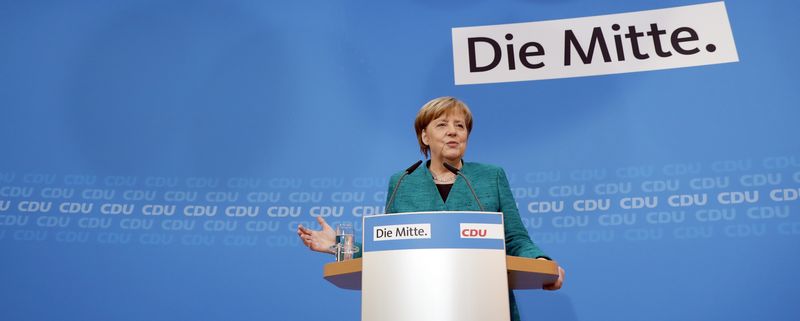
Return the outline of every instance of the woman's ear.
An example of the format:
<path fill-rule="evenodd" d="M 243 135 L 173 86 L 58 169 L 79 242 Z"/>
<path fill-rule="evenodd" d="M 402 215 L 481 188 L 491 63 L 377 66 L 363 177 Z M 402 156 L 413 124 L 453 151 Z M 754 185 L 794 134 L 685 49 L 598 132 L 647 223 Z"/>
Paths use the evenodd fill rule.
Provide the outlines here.
<path fill-rule="evenodd" d="M 421 132 L 421 138 L 424 145 L 429 146 L 428 139 L 426 132 L 427 131 L 423 128 Z"/>

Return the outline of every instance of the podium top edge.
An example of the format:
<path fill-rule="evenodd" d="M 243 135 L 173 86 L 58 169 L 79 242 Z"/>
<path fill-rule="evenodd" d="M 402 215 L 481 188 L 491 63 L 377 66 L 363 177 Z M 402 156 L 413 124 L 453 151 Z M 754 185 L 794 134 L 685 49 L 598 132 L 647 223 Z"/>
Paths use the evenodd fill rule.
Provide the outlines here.
<path fill-rule="evenodd" d="M 323 277 L 329 277 L 339 275 L 354 273 L 360 273 L 362 270 L 362 259 L 360 258 L 339 262 L 334 262 L 326 263 L 323 268 Z"/>
<path fill-rule="evenodd" d="M 382 213 L 370 215 L 362 216 L 365 218 L 377 217 L 392 216 L 414 214 L 497 214 L 501 215 L 504 213 L 500 212 L 474 211 L 421 211 L 419 212 L 413 212 L 391 213 Z"/>
<path fill-rule="evenodd" d="M 506 255 L 506 259 L 507 269 L 510 273 L 516 271 L 521 272 L 543 274 L 558 277 L 558 265 L 556 262 L 547 260 L 539 260 L 530 258 L 511 256 Z M 326 263 L 323 268 L 323 277 L 330 277 L 343 274 L 358 273 L 362 272 L 362 258 L 338 262 L 334 262 Z"/>

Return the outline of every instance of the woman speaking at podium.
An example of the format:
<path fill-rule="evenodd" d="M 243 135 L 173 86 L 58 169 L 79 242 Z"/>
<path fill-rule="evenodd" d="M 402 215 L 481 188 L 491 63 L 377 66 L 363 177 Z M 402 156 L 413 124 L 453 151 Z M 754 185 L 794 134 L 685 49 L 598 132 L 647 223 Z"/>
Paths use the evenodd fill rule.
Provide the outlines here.
<path fill-rule="evenodd" d="M 462 161 L 473 124 L 472 114 L 466 104 L 453 97 L 440 97 L 427 102 L 419 111 L 414 122 L 414 126 L 421 153 L 430 159 L 422 166 L 409 168 L 394 175 L 390 179 L 386 208 L 386 213 L 394 213 L 428 211 L 494 211 L 503 213 L 506 251 L 507 255 L 550 260 L 531 240 L 522 222 L 504 170 L 497 166 Z M 305 245 L 315 251 L 330 253 L 330 247 L 335 243 L 335 232 L 322 218 L 318 217 L 322 230 L 316 231 L 300 226 L 297 231 Z M 560 289 L 563 280 L 564 271 L 559 267 L 559 278 L 555 283 L 544 288 L 550 290 Z M 512 320 L 520 320 L 512 292 L 510 293 L 510 300 Z M 404 180 L 398 185 L 398 180 L 405 174 Z"/>

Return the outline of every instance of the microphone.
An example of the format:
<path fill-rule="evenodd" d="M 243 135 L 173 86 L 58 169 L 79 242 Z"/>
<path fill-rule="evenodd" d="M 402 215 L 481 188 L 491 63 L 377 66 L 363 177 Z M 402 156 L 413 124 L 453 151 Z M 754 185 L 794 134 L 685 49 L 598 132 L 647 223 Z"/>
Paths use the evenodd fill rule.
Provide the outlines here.
<path fill-rule="evenodd" d="M 461 172 L 461 171 L 452 165 L 446 162 L 443 162 L 443 166 L 447 169 L 454 174 L 462 177 L 467 184 L 475 199 L 480 209 L 485 212 L 485 209 L 481 203 L 477 195 L 470 182 Z"/>
<path fill-rule="evenodd" d="M 422 160 L 419 160 L 412 165 L 408 168 L 405 171 L 398 180 L 398 181 L 394 187 L 391 197 L 389 199 L 385 208 L 386 210 L 390 209 L 393 203 L 399 187 L 404 178 L 412 173 L 422 164 Z"/>

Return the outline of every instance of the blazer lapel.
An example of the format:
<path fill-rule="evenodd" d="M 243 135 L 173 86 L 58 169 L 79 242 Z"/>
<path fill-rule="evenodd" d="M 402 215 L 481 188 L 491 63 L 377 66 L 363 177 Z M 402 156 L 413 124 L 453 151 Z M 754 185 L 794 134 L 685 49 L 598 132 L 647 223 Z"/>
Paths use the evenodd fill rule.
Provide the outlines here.
<path fill-rule="evenodd" d="M 446 203 L 446 208 L 449 210 L 479 210 L 479 208 L 475 202 L 474 197 L 463 177 L 457 176 Z M 472 181 L 472 177 L 468 171 L 466 165 L 463 165 L 461 171 L 463 175 Z"/>

